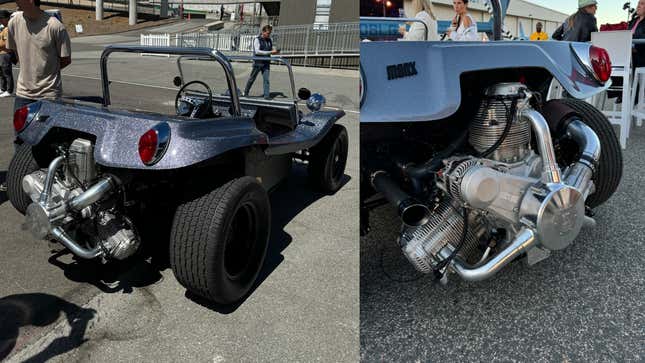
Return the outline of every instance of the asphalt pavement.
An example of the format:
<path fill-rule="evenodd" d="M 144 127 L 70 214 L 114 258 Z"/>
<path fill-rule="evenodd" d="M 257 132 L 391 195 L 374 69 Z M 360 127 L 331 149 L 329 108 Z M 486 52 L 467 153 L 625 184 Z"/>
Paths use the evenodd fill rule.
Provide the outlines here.
<path fill-rule="evenodd" d="M 624 175 L 618 190 L 610 200 L 595 210 L 596 228 L 583 230 L 571 246 L 530 267 L 520 261 L 512 263 L 489 280 L 475 283 L 463 282 L 453 275 L 446 286 L 434 282 L 432 276 L 418 274 L 405 258 L 395 242 L 400 227 L 396 213 L 389 205 L 381 207 L 371 217 L 372 232 L 361 240 L 360 317 L 361 361 L 493 362 L 643 362 L 645 358 L 645 263 L 645 228 L 643 178 L 645 167 L 645 129 L 636 127 L 633 131 L 624 154 Z"/>
<path fill-rule="evenodd" d="M 191 296 L 178 284 L 169 268 L 144 259 L 134 263 L 104 266 L 98 263 L 77 261 L 57 245 L 34 239 L 20 228 L 23 217 L 14 210 L 4 194 L 0 194 L 0 341 L 0 360 L 17 361 L 150 361 L 206 361 L 210 362 L 243 361 L 356 361 L 358 357 L 358 278 L 359 274 L 358 231 L 358 128 L 357 102 L 358 74 L 345 71 L 339 73 L 310 69 L 297 69 L 296 84 L 333 90 L 328 96 L 328 107 L 347 109 L 347 115 L 339 122 L 348 128 L 350 144 L 345 186 L 334 195 L 328 196 L 312 192 L 306 181 L 306 169 L 301 165 L 295 166 L 291 178 L 271 195 L 273 222 L 269 253 L 258 285 L 248 298 L 237 306 L 216 306 Z M 137 56 L 110 62 L 110 71 L 115 80 L 111 87 L 115 107 L 125 107 L 162 112 L 171 111 L 175 92 L 170 80 L 174 70 L 164 75 L 151 63 L 170 60 Z M 74 41 L 74 63 L 64 71 L 64 92 L 66 96 L 99 96 L 98 59 L 102 44 L 88 44 Z M 12 99 L 0 99 L 0 180 L 4 180 L 13 149 Z M 133 71 L 133 65 L 144 65 L 143 70 Z"/>

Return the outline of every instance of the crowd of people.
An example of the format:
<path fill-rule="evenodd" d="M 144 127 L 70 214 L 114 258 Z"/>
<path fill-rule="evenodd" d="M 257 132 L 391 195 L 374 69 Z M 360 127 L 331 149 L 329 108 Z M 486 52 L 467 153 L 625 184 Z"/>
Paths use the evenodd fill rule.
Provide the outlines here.
<path fill-rule="evenodd" d="M 447 31 L 443 34 L 439 34 L 437 19 L 431 0 L 403 0 L 404 17 L 416 20 L 399 28 L 399 32 L 402 36 L 401 40 L 412 41 L 419 41 L 423 40 L 434 41 L 448 39 L 455 41 L 475 41 L 480 40 L 477 27 L 477 23 L 468 11 L 468 0 L 453 0 L 453 7 L 455 14 Z M 597 20 L 595 16 L 598 6 L 598 0 L 578 0 L 578 9 L 559 26 L 550 37 L 543 29 L 543 23 L 537 22 L 535 31 L 529 37 L 530 41 L 559 40 L 581 42 L 591 42 L 591 33 L 598 31 Z M 645 8 L 645 0 L 639 0 L 634 18 L 629 25 L 629 29 L 632 30 L 633 38 L 645 38 L 645 22 L 641 22 Z M 636 66 L 642 66 L 645 62 L 645 45 L 639 45 L 634 48 L 634 57 Z"/>

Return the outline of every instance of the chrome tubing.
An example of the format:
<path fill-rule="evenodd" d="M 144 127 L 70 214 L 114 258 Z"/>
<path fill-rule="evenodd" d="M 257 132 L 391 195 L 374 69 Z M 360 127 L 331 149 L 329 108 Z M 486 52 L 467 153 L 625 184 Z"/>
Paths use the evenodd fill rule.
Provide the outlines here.
<path fill-rule="evenodd" d="M 100 63 L 101 79 L 103 95 L 103 105 L 107 107 L 111 104 L 108 75 L 108 59 L 110 54 L 114 52 L 137 53 L 145 53 L 169 55 L 207 57 L 216 61 L 222 66 L 226 75 L 233 109 L 233 116 L 241 116 L 241 108 L 237 91 L 237 87 L 233 69 L 226 56 L 216 50 L 209 48 L 192 48 L 170 47 L 158 47 L 134 45 L 107 45 L 101 54 Z"/>
<path fill-rule="evenodd" d="M 86 259 L 92 259 L 103 255 L 103 252 L 99 245 L 91 249 L 84 248 L 79 245 L 72 239 L 68 236 L 62 228 L 57 227 L 51 230 L 51 235 L 60 242 L 73 253 L 77 256 Z"/>
<path fill-rule="evenodd" d="M 601 150 L 601 146 L 600 141 L 596 133 L 588 126 L 579 120 L 572 120 L 567 126 L 567 133 L 580 147 L 582 151 L 581 162 L 587 164 L 593 171 L 595 168 L 595 164 L 597 164 L 600 158 Z"/>
<path fill-rule="evenodd" d="M 79 211 L 97 202 L 102 198 L 110 191 L 114 188 L 114 183 L 110 177 L 105 177 L 81 194 L 73 198 L 68 204 L 69 209 Z"/>
<path fill-rule="evenodd" d="M 561 177 L 560 170 L 557 163 L 548 124 L 542 115 L 534 109 L 526 108 L 520 112 L 520 117 L 527 119 L 530 123 L 536 135 L 539 150 L 543 163 L 543 171 L 542 180 L 546 183 L 561 183 Z"/>
<path fill-rule="evenodd" d="M 518 234 L 509 246 L 493 257 L 487 262 L 478 266 L 470 266 L 457 257 L 452 260 L 450 266 L 461 278 L 467 281 L 480 281 L 485 280 L 491 277 L 514 259 L 533 247 L 537 244 L 537 239 L 533 230 L 524 227 Z M 438 254 L 444 259 L 448 258 L 452 252 L 452 248 L 445 247 Z"/>
<path fill-rule="evenodd" d="M 412 227 L 416 227 L 427 223 L 430 217 L 430 209 L 425 205 L 416 201 L 416 200 L 399 188 L 397 184 L 392 180 L 386 172 L 381 170 L 373 173 L 371 177 L 371 183 L 375 190 L 383 194 L 388 201 L 397 207 L 399 216 L 405 225 Z"/>
<path fill-rule="evenodd" d="M 65 159 L 65 156 L 59 156 L 54 159 L 50 164 L 48 168 L 47 175 L 45 180 L 45 184 L 43 190 L 40 195 L 39 204 L 46 206 L 49 198 L 54 181 L 55 175 L 57 171 L 60 167 Z"/>
<path fill-rule="evenodd" d="M 598 136 L 589 126 L 578 120 L 573 120 L 567 127 L 567 134 L 579 145 L 582 150 L 582 154 L 579 160 L 568 169 L 564 183 L 579 190 L 585 199 L 593 192 L 593 185 L 591 181 L 595 172 L 596 165 L 599 161 L 601 150 L 600 142 Z"/>

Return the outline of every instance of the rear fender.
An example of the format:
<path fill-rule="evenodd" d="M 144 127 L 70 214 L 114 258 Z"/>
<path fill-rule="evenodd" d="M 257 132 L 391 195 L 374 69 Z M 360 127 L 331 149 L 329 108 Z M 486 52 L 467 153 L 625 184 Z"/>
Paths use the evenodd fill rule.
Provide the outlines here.
<path fill-rule="evenodd" d="M 590 97 L 608 88 L 611 82 L 600 83 L 590 74 L 571 47 L 570 43 L 550 41 L 544 42 L 500 42 L 366 42 L 361 44 L 361 66 L 364 78 L 362 103 L 360 118 L 361 123 L 370 122 L 411 122 L 444 119 L 452 115 L 459 109 L 461 102 L 460 78 L 463 73 L 486 70 L 526 68 L 543 68 L 561 83 L 566 91 L 575 98 L 582 99 Z"/>
<path fill-rule="evenodd" d="M 206 161 L 231 150 L 259 145 L 267 146 L 267 135 L 257 129 L 253 120 L 249 118 L 239 117 L 204 120 L 189 120 L 137 112 L 115 110 L 49 101 L 41 101 L 42 105 L 36 121 L 29 124 L 27 128 L 18 135 L 19 139 L 28 145 L 38 145 L 53 128 L 74 130 L 95 136 L 96 140 L 94 157 L 97 164 L 114 168 L 153 170 L 179 169 Z M 138 143 L 141 136 L 156 125 L 166 122 L 170 127 L 170 140 L 165 153 L 159 162 L 150 166 L 144 165 L 139 156 Z"/>

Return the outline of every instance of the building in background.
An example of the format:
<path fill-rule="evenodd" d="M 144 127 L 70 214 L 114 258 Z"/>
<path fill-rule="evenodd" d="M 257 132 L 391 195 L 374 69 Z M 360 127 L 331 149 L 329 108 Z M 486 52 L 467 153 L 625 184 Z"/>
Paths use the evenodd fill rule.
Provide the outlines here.
<path fill-rule="evenodd" d="M 315 24 L 323 28 L 325 24 L 347 22 L 357 22 L 359 14 L 359 6 L 358 1 L 354 0 L 281 0 L 280 11 L 280 25 L 292 25 Z"/>
<path fill-rule="evenodd" d="M 535 29 L 536 22 L 542 22 L 544 31 L 550 36 L 557 27 L 570 15 L 547 8 L 530 2 L 525 0 L 510 0 L 510 4 L 505 19 L 505 29 L 511 33 L 515 38 L 521 35 L 521 27 L 527 38 Z M 360 0 L 361 8 L 360 6 L 361 16 L 382 16 L 384 9 L 387 16 L 397 16 L 402 8 L 403 0 Z M 469 0 L 469 12 L 477 21 L 486 22 L 491 18 L 485 4 L 485 0 Z M 452 0 L 433 0 L 434 5 L 437 17 L 441 20 L 451 20 L 455 14 L 452 5 Z M 572 8 L 571 13 L 577 12 L 577 8 Z M 389 6 L 384 6 L 384 1 Z"/>
<path fill-rule="evenodd" d="M 529 36 L 535 29 L 535 25 L 540 21 L 543 25 L 543 29 L 550 37 L 553 32 L 569 15 L 523 0 L 511 0 L 506 16 L 504 20 L 505 29 L 516 37 L 521 36 L 520 27 L 523 28 L 524 35 Z M 490 15 L 487 10 L 484 0 L 469 0 L 469 13 L 479 22 L 486 22 L 490 19 Z M 438 19 L 449 20 L 455 15 L 452 5 L 452 0 L 433 0 Z M 573 14 L 577 9 L 572 9 Z"/>
<path fill-rule="evenodd" d="M 206 13 L 210 17 L 217 17 L 223 8 L 227 18 L 232 14 L 233 21 L 244 21 L 250 17 L 271 18 L 271 24 L 288 25 L 306 25 L 313 24 L 324 29 L 329 23 L 354 22 L 358 21 L 359 8 L 358 1 L 353 0 L 227 0 L 186 0 L 184 11 L 198 11 Z"/>

